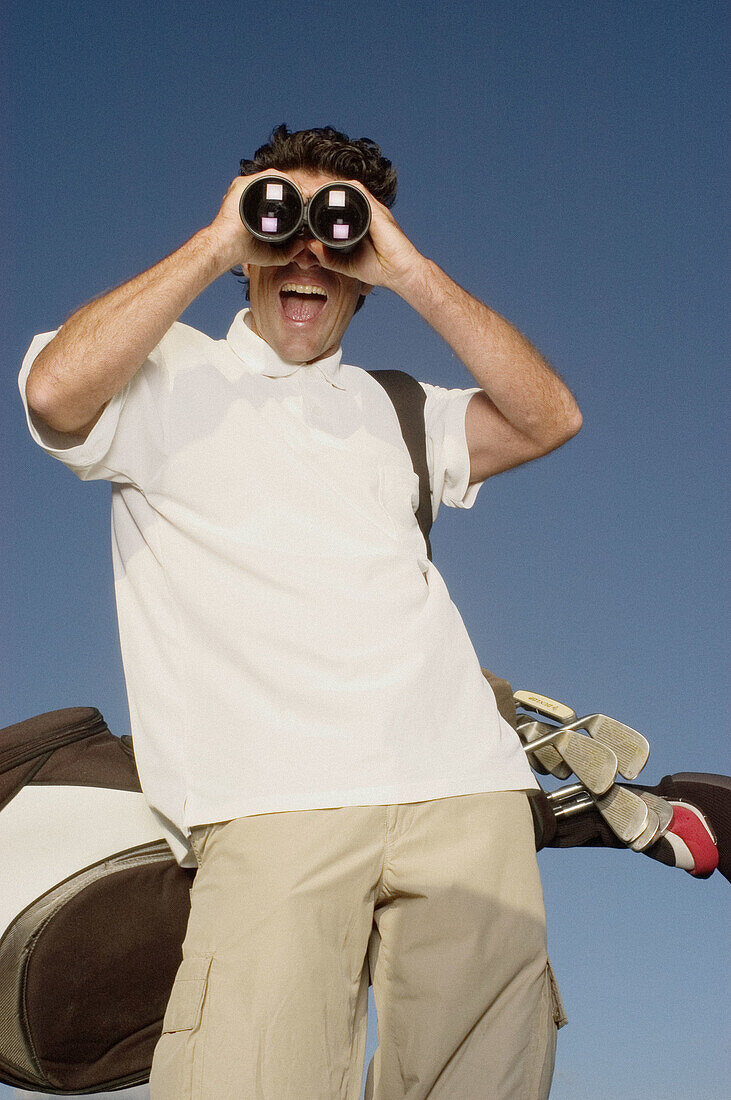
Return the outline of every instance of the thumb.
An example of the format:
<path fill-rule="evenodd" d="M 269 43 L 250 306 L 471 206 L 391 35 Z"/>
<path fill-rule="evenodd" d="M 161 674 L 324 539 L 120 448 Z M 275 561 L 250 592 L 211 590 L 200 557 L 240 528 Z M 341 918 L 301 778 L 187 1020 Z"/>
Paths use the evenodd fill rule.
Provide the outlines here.
<path fill-rule="evenodd" d="M 347 275 L 352 275 L 352 263 L 348 256 L 343 256 L 336 251 L 330 249 L 323 243 L 315 239 L 309 242 L 310 251 L 314 254 L 322 267 L 340 274 Z"/>

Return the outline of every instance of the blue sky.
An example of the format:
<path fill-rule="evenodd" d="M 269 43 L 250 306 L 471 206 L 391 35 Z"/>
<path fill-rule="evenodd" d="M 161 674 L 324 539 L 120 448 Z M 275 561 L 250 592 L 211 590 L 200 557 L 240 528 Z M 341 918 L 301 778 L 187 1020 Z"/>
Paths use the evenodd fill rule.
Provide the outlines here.
<path fill-rule="evenodd" d="M 5 5 L 3 34 L 10 59 L 3 80 L 9 122 L 0 174 L 9 286 L 2 299 L 3 365 L 0 572 L 0 726 L 62 706 L 97 705 L 117 734 L 129 728 L 115 620 L 109 540 L 109 486 L 83 483 L 33 447 L 15 388 L 20 360 L 34 333 L 54 328 L 80 304 L 156 262 L 212 218 L 242 156 L 249 156 L 281 120 L 293 127 L 328 124 L 376 139 L 399 168 L 400 190 L 394 213 L 420 250 L 529 335 L 570 385 L 584 411 L 584 431 L 558 453 L 486 483 L 472 512 L 442 509 L 433 534 L 434 557 L 468 626 L 481 662 L 520 686 L 563 698 L 580 713 L 603 709 L 643 731 L 652 743 L 647 782 L 679 769 L 730 772 L 725 728 L 728 643 L 724 545 L 729 516 L 722 475 L 728 394 L 722 315 L 726 224 L 721 198 L 727 160 L 723 5 L 707 1 L 471 3 L 454 10 L 441 3 L 214 3 L 13 2 Z M 718 1099 L 730 1067 L 723 1062 L 728 964 L 724 880 L 697 881 L 629 852 L 547 851 L 540 856 L 549 920 L 549 944 L 571 1021 L 560 1034 L 553 1100 L 608 1096 Z M 366 368 L 399 367 L 440 386 L 471 386 L 469 374 L 421 319 L 387 291 L 375 291 L 345 337 L 345 358 Z M 214 336 L 222 336 L 240 303 L 241 286 L 226 275 L 193 304 L 183 319 Z"/>

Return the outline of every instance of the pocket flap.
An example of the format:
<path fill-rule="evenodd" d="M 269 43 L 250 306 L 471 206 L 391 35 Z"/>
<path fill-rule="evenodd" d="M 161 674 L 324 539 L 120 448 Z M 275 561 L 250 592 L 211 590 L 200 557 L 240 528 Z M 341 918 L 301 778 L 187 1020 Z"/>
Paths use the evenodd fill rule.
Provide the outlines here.
<path fill-rule="evenodd" d="M 195 956 L 183 960 L 177 973 L 163 1021 L 163 1033 L 191 1030 L 195 1027 L 199 1020 L 206 989 L 212 956 Z"/>

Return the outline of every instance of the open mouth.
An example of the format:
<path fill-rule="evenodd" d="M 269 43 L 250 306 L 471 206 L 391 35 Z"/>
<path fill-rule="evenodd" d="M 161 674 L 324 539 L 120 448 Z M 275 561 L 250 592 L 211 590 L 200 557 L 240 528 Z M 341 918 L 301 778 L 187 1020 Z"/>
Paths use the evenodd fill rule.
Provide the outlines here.
<path fill-rule="evenodd" d="M 282 285 L 279 292 L 283 310 L 286 317 L 295 322 L 306 322 L 314 320 L 324 309 L 327 299 L 327 294 L 322 286 L 291 282 L 287 282 Z"/>

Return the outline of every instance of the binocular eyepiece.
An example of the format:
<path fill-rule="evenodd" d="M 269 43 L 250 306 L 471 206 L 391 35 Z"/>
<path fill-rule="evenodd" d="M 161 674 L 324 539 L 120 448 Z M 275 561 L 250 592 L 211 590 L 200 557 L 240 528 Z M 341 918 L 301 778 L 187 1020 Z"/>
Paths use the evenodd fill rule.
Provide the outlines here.
<path fill-rule="evenodd" d="M 239 208 L 241 219 L 251 236 L 275 246 L 288 243 L 306 226 L 312 236 L 330 248 L 345 253 L 352 251 L 368 233 L 371 219 L 370 206 L 366 197 L 358 188 L 347 182 L 338 182 L 322 185 L 308 201 L 294 182 L 282 176 L 268 175 L 255 180 L 242 192 Z"/>

